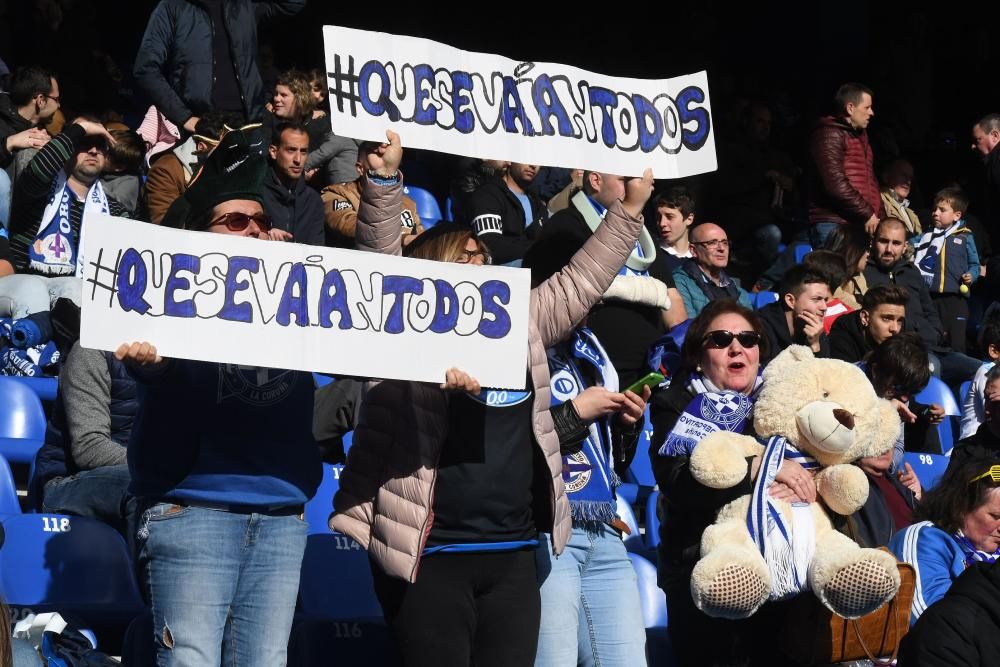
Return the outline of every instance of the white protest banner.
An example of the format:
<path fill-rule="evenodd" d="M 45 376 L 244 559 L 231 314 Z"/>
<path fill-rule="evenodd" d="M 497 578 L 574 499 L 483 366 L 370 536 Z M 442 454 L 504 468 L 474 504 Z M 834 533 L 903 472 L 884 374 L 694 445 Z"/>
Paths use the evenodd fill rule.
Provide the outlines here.
<path fill-rule="evenodd" d="M 454 264 L 200 232 L 181 231 L 102 215 L 85 225 L 81 345 L 92 349 L 114 350 L 123 342 L 150 341 L 162 356 L 357 376 L 443 382 L 447 368 L 459 367 L 490 387 L 523 389 L 526 377 L 530 275 L 527 270 Z"/>
<path fill-rule="evenodd" d="M 650 166 L 656 178 L 678 178 L 717 169 L 707 75 L 705 71 L 669 79 L 649 80 L 604 76 L 564 65 L 515 61 L 501 56 L 464 51 L 426 39 L 326 26 L 324 34 L 332 128 L 338 135 L 384 142 L 387 127 L 399 132 L 403 145 L 476 157 L 567 168 L 580 168 L 627 176 L 639 176 Z M 611 36 L 593 40 L 594 47 L 605 44 L 614 49 L 618 37 Z"/>

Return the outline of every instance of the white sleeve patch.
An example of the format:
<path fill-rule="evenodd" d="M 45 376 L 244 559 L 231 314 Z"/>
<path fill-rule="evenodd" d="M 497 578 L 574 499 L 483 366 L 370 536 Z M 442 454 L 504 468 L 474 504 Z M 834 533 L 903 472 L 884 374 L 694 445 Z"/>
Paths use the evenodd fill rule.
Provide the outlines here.
<path fill-rule="evenodd" d="M 477 236 L 488 233 L 502 233 L 503 229 L 502 219 L 499 215 L 491 214 L 484 214 L 473 219 L 472 224 Z"/>
<path fill-rule="evenodd" d="M 412 212 L 404 208 L 401 212 L 401 227 L 407 229 L 411 230 L 415 228 L 415 223 Z"/>
<path fill-rule="evenodd" d="M 349 210 L 353 209 L 353 208 L 350 202 L 345 200 L 339 200 L 334 202 L 334 206 L 333 210 L 336 211 L 345 210 Z"/>

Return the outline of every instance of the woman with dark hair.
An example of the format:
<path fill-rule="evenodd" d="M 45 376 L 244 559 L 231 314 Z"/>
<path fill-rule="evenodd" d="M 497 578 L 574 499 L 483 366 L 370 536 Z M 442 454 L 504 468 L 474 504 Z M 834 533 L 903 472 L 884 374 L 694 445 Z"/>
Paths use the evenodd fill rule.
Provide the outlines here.
<path fill-rule="evenodd" d="M 552 553 L 561 554 L 571 535 L 571 511 L 566 496 L 559 439 L 550 412 L 552 395 L 546 349 L 565 339 L 607 289 L 632 250 L 642 226 L 641 210 L 652 191 L 652 174 L 648 169 L 643 178 L 629 181 L 623 201 L 610 207 L 606 218 L 566 267 L 530 291 L 528 350 L 525 391 L 482 390 L 477 380 L 457 369 L 448 370 L 443 385 L 383 380 L 367 390 L 329 525 L 359 542 L 370 555 L 376 594 L 406 665 L 533 665 L 541 610 L 535 554 L 541 532 L 550 533 Z M 397 134 L 388 132 L 389 141 L 368 155 L 356 239 L 358 249 L 400 255 L 402 179 L 397 170 L 403 152 Z M 406 248 L 409 257 L 484 265 L 489 257 L 467 227 L 450 226 L 425 232 Z"/>
<path fill-rule="evenodd" d="M 867 285 L 863 272 L 867 262 L 871 245 L 871 240 L 862 228 L 851 225 L 840 225 L 831 232 L 824 243 L 822 249 L 831 251 L 841 255 L 844 259 L 847 270 L 847 276 L 838 288 L 834 289 L 833 298 L 841 301 L 851 309 L 856 310 L 861 307 L 861 298 L 867 290 Z"/>
<path fill-rule="evenodd" d="M 995 459 L 980 459 L 976 458 L 948 468 L 937 486 L 926 493 L 914 513 L 918 521 L 894 536 L 889 546 L 896 557 L 913 565 L 916 573 L 916 588 L 911 610 L 911 625 L 915 622 L 927 608 L 943 597 L 954 581 L 970 566 L 978 562 L 995 563 L 1000 557 L 1000 469 Z"/>
<path fill-rule="evenodd" d="M 768 643 L 754 640 L 754 634 L 773 621 L 779 605 L 769 604 L 747 621 L 730 621 L 708 617 L 694 606 L 690 590 L 691 571 L 699 557 L 701 534 L 724 505 L 751 492 L 758 461 L 748 458 L 746 479 L 731 489 L 718 490 L 703 486 L 692 477 L 688 465 L 691 449 L 708 433 L 723 429 L 752 435 L 751 414 L 754 398 L 761 385 L 761 346 L 767 342 L 762 323 L 756 313 L 729 299 L 709 302 L 708 306 L 692 321 L 681 350 L 680 367 L 668 389 L 653 396 L 651 414 L 654 431 L 650 453 L 662 503 L 661 540 L 659 551 L 659 585 L 665 591 L 670 612 L 669 634 L 679 664 L 745 664 L 771 656 L 758 654 Z M 815 482 L 801 465 L 785 459 L 771 491 L 776 498 L 810 500 L 816 497 Z"/>
<path fill-rule="evenodd" d="M 314 102 L 314 109 L 312 113 L 313 118 L 321 118 L 329 113 L 328 94 L 326 73 L 323 69 L 317 68 L 310 71 L 308 74 L 309 83 Z"/>

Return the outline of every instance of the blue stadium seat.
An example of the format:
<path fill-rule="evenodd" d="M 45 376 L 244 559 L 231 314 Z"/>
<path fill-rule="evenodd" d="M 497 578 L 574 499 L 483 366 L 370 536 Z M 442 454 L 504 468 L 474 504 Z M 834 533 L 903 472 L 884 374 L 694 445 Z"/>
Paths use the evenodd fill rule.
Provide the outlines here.
<path fill-rule="evenodd" d="M 0 514 L 20 514 L 21 510 L 17 494 L 17 490 L 10 467 L 5 458 L 0 455 Z"/>
<path fill-rule="evenodd" d="M 8 376 L 12 379 L 23 384 L 31 389 L 44 402 L 52 402 L 56 399 L 58 388 L 58 377 L 26 377 Z"/>
<path fill-rule="evenodd" d="M 639 525 L 632 507 L 619 493 L 617 496 L 617 514 L 622 521 L 630 528 L 631 534 L 622 536 L 627 550 L 631 552 L 642 553 L 645 551 L 645 547 L 642 536 L 640 532 Z"/>
<path fill-rule="evenodd" d="M 649 414 L 648 404 L 644 416 L 644 425 L 638 441 L 636 452 L 630 467 L 635 482 L 642 486 L 651 488 L 656 486 L 656 481 L 648 452 L 653 430 Z"/>
<path fill-rule="evenodd" d="M 433 194 L 422 188 L 411 186 L 404 186 L 403 194 L 410 197 L 415 202 L 417 213 L 422 225 L 426 228 L 432 227 L 443 218 L 439 205 Z"/>
<path fill-rule="evenodd" d="M 328 535 L 332 532 L 328 526 L 328 519 L 333 509 L 332 500 L 339 487 L 339 477 L 344 465 L 323 463 L 323 478 L 315 496 L 305 504 L 305 517 L 308 524 L 308 534 L 323 534 Z"/>
<path fill-rule="evenodd" d="M 353 540 L 343 535 L 329 533 L 324 535 L 314 534 L 308 536 L 302 565 L 300 589 L 301 610 L 306 614 L 331 620 L 382 623 L 383 619 L 381 607 L 375 595 L 367 552 Z"/>
<path fill-rule="evenodd" d="M 313 372 L 314 383 L 317 389 L 319 389 L 335 381 L 335 378 L 331 376 Z"/>
<path fill-rule="evenodd" d="M 966 396 L 967 396 L 972 384 L 971 380 L 961 383 L 956 399 L 957 399 L 957 404 L 961 407 L 964 403 Z"/>
<path fill-rule="evenodd" d="M 904 452 L 904 461 L 910 464 L 920 481 L 922 488 L 925 492 L 935 486 L 947 468 L 950 461 L 949 457 L 944 455 L 926 454 L 911 452 Z"/>
<path fill-rule="evenodd" d="M 445 221 L 453 222 L 454 220 L 452 212 L 452 201 L 451 197 L 448 197 L 445 202 Z"/>
<path fill-rule="evenodd" d="M 937 404 L 943 407 L 944 411 L 947 416 L 937 427 L 943 454 L 948 454 L 954 446 L 955 440 L 954 434 L 958 432 L 961 412 L 954 395 L 947 385 L 937 377 L 931 376 L 927 386 L 915 395 L 914 399 L 920 403 L 927 404 Z"/>
<path fill-rule="evenodd" d="M 639 555 L 630 553 L 630 557 L 636 576 L 647 639 L 646 651 L 649 665 L 672 667 L 676 664 L 667 634 L 668 618 L 665 596 L 657 585 L 657 570 L 653 563 Z"/>
<path fill-rule="evenodd" d="M 645 539 L 648 550 L 654 550 L 659 546 L 660 540 L 660 523 L 657 508 L 660 495 L 659 490 L 653 490 L 646 502 Z"/>
<path fill-rule="evenodd" d="M 767 291 L 759 291 L 754 296 L 754 308 L 759 310 L 765 306 L 778 301 L 780 297 L 777 292 Z"/>
<path fill-rule="evenodd" d="M 128 550 L 121 536 L 114 530 L 101 522 L 85 518 L 48 514 L 20 514 L 0 517 L 5 537 L 0 553 L 0 593 L 10 606 L 21 613 L 57 611 L 65 615 L 71 614 L 81 620 L 85 627 L 97 629 L 111 625 L 125 626 L 145 608 L 139 592 Z"/>
<path fill-rule="evenodd" d="M 807 254 L 813 250 L 812 246 L 808 244 L 798 244 L 795 248 L 795 260 L 796 264 L 800 264 L 803 260 Z"/>
<path fill-rule="evenodd" d="M 11 462 L 29 464 L 44 441 L 46 428 L 46 420 L 41 401 L 36 393 L 27 385 L 15 378 L 4 376 L 0 376 L 0 419 L 0 454 Z"/>

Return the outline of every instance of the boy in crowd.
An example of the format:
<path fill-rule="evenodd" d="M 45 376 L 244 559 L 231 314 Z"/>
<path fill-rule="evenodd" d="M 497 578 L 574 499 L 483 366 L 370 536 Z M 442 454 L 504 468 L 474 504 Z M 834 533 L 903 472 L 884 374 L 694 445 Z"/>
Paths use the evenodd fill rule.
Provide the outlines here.
<path fill-rule="evenodd" d="M 143 171 L 145 155 L 145 143 L 139 135 L 130 129 L 119 127 L 109 129 L 110 135 L 115 139 L 114 143 L 109 146 L 106 166 L 101 178 L 102 185 L 108 196 L 116 200 L 126 208 L 130 217 L 146 220 L 143 183 Z"/>
<path fill-rule="evenodd" d="M 843 316 L 833 323 L 829 336 L 831 357 L 852 363 L 857 363 L 888 338 L 902 332 L 906 317 L 906 306 L 909 296 L 906 288 L 891 284 L 876 286 L 868 290 L 863 297 L 861 309 Z"/>
<path fill-rule="evenodd" d="M 787 271 L 782 281 L 779 301 L 766 306 L 759 311 L 769 343 L 769 357 L 761 362 L 766 363 L 791 344 L 799 344 L 809 346 L 817 357 L 830 357 L 829 343 L 824 330 L 823 321 L 831 291 L 828 275 L 804 264 L 795 266 Z"/>
<path fill-rule="evenodd" d="M 664 251 L 661 255 L 670 272 L 679 269 L 684 259 L 694 258 L 694 253 L 689 241 L 689 231 L 695 220 L 695 200 L 687 188 L 682 186 L 674 186 L 656 196 L 654 200 L 660 249 Z"/>
<path fill-rule="evenodd" d="M 922 236 L 916 246 L 914 260 L 929 288 L 944 329 L 950 339 L 951 348 L 955 351 L 965 353 L 965 334 L 969 311 L 966 298 L 971 285 L 980 273 L 980 263 L 972 233 L 964 223 L 963 216 L 968 209 L 968 198 L 958 188 L 945 188 L 936 194 L 932 216 L 934 228 Z"/>
<path fill-rule="evenodd" d="M 987 375 L 1000 359 L 1000 317 L 993 316 L 987 319 L 982 325 L 979 335 L 979 346 L 985 353 L 988 360 L 977 371 L 963 400 L 960 433 L 959 437 L 963 439 L 972 437 L 984 421 L 986 389 L 986 379 Z"/>

